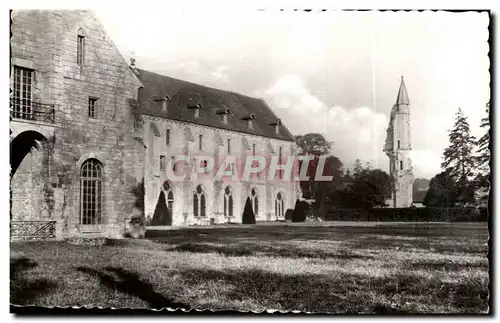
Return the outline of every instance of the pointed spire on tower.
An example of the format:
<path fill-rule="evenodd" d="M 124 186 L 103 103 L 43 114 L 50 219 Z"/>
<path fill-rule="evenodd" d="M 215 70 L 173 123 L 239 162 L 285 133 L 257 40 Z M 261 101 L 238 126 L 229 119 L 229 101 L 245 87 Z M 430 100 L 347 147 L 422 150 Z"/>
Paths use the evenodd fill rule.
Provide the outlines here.
<path fill-rule="evenodd" d="M 397 105 L 404 104 L 409 105 L 409 99 L 404 81 L 404 79 L 402 75 L 401 78 L 401 82 L 397 98 L 396 103 Z"/>

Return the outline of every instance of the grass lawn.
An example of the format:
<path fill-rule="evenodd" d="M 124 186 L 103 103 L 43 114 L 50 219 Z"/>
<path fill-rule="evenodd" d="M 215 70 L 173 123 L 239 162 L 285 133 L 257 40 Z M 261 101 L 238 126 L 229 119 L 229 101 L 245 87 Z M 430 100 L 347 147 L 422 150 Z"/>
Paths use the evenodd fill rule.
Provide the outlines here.
<path fill-rule="evenodd" d="M 343 313 L 484 313 L 488 311 L 489 281 L 487 252 L 488 231 L 486 223 L 389 224 L 385 223 L 357 225 L 331 222 L 319 224 L 266 224 L 250 226 L 242 225 L 190 228 L 165 231 L 148 231 L 146 240 L 110 240 L 103 246 L 72 245 L 64 242 L 11 242 L 11 304 L 50 306 L 84 306 L 148 308 L 177 307 L 220 310 L 271 310 Z"/>

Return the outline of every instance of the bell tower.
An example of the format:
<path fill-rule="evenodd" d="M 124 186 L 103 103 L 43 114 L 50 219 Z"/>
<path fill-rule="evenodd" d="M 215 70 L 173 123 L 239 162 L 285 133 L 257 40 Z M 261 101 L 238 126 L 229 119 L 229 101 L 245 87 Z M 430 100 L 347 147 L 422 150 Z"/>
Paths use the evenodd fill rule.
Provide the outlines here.
<path fill-rule="evenodd" d="M 393 180 L 393 189 L 389 206 L 392 207 L 410 207 L 412 203 L 412 190 L 414 178 L 412 171 L 412 165 L 410 155 L 411 148 L 410 109 L 410 103 L 403 77 L 401 77 L 401 81 L 395 105 L 392 107 L 384 150 L 389 158 L 390 166 L 390 174 Z"/>

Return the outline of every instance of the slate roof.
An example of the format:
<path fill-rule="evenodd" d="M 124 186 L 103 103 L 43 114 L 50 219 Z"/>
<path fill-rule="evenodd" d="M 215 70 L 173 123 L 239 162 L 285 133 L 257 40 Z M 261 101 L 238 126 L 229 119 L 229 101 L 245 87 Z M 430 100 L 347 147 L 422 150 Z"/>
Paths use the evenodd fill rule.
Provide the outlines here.
<path fill-rule="evenodd" d="M 135 68 L 136 74 L 144 87 L 139 89 L 138 102 L 141 113 L 154 116 L 161 117 L 203 125 L 266 137 L 290 141 L 295 140 L 289 130 L 281 123 L 278 135 L 275 130 L 275 125 L 279 119 L 263 100 L 228 91 L 208 87 L 169 77 L 152 72 Z M 223 123 L 221 115 L 216 113 L 223 109 L 229 109 L 230 113 L 227 117 L 227 124 Z M 252 130 L 248 126 L 248 122 L 243 119 L 253 114 L 255 115 Z M 169 96 L 167 112 L 162 110 L 163 97 Z M 199 116 L 195 117 L 193 108 L 200 103 Z"/>

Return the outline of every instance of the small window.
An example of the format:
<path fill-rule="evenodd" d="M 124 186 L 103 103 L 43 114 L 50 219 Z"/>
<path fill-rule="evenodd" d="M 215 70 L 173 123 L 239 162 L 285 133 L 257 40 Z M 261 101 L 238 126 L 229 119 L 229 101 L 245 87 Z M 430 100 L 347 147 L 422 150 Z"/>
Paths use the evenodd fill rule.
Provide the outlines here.
<path fill-rule="evenodd" d="M 227 140 L 227 151 L 229 155 L 231 152 L 231 144 L 230 146 L 231 142 L 231 140 L 229 137 Z"/>
<path fill-rule="evenodd" d="M 171 158 L 171 162 L 172 170 L 175 171 L 176 169 L 175 161 L 175 157 L 173 155 Z"/>
<path fill-rule="evenodd" d="M 160 171 L 165 171 L 166 169 L 165 161 L 165 157 L 166 156 L 162 155 L 160 157 Z"/>
<path fill-rule="evenodd" d="M 253 156 L 255 156 L 256 150 L 256 145 L 257 144 L 253 143 L 252 148 L 252 152 Z"/>
<path fill-rule="evenodd" d="M 170 129 L 167 129 L 166 132 L 166 145 L 169 146 L 170 144 Z"/>
<path fill-rule="evenodd" d="M 232 191 L 230 187 L 228 186 L 227 186 L 224 192 L 224 216 L 227 217 L 232 217 L 233 215 L 233 202 Z"/>
<path fill-rule="evenodd" d="M 82 67 L 84 64 L 84 60 L 85 42 L 85 37 L 82 35 L 78 35 L 77 44 L 77 62 L 78 66 Z"/>
<path fill-rule="evenodd" d="M 403 161 L 400 161 L 400 170 L 403 170 Z"/>
<path fill-rule="evenodd" d="M 398 140 L 397 143 L 397 148 L 400 149 L 400 140 Z"/>
<path fill-rule="evenodd" d="M 88 117 L 91 118 L 96 118 L 97 101 L 98 99 L 93 97 L 89 97 L 88 108 Z"/>
<path fill-rule="evenodd" d="M 282 147 L 279 147 L 279 155 L 278 164 L 281 165 L 282 165 Z M 279 179 L 283 179 L 283 170 L 279 170 L 278 172 L 279 176 Z"/>
<path fill-rule="evenodd" d="M 202 160 L 200 164 L 201 164 L 201 167 L 203 167 L 205 173 L 208 173 L 208 169 L 206 169 L 207 165 L 208 165 L 208 161 L 206 160 Z"/>
<path fill-rule="evenodd" d="M 199 150 L 202 150 L 203 146 L 202 139 L 203 141 L 203 136 L 201 133 L 199 136 Z"/>

